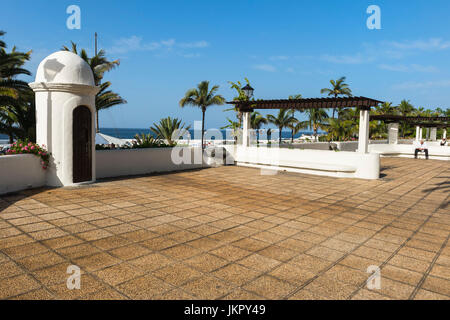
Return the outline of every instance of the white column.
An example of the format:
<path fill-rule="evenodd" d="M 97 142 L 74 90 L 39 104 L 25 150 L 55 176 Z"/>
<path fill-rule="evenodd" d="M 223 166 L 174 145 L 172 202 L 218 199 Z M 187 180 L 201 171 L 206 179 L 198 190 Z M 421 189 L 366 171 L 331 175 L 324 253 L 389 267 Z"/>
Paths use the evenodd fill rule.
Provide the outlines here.
<path fill-rule="evenodd" d="M 447 130 L 445 128 L 443 131 L 443 139 L 446 139 L 447 134 Z"/>
<path fill-rule="evenodd" d="M 420 127 L 419 136 L 419 140 L 422 140 L 423 138 L 423 129 L 424 128 Z"/>
<path fill-rule="evenodd" d="M 434 127 L 430 129 L 430 140 L 432 141 L 436 141 L 437 139 L 437 129 L 438 128 Z"/>
<path fill-rule="evenodd" d="M 363 153 L 368 153 L 369 133 L 369 110 L 360 110 L 359 132 L 358 148 L 358 152 Z"/>
<path fill-rule="evenodd" d="M 419 141 L 420 139 L 420 126 L 416 126 L 416 141 Z"/>
<path fill-rule="evenodd" d="M 398 140 L 399 124 L 397 123 L 391 123 L 389 124 L 388 125 L 388 144 L 398 144 Z"/>
<path fill-rule="evenodd" d="M 250 122 L 251 118 L 250 116 L 250 112 L 244 112 L 243 115 L 243 136 L 242 145 L 246 147 L 248 147 L 250 144 L 250 131 L 251 127 Z"/>
<path fill-rule="evenodd" d="M 426 141 L 430 140 L 430 129 L 428 126 L 426 129 L 426 136 L 425 140 L 428 140 Z"/>

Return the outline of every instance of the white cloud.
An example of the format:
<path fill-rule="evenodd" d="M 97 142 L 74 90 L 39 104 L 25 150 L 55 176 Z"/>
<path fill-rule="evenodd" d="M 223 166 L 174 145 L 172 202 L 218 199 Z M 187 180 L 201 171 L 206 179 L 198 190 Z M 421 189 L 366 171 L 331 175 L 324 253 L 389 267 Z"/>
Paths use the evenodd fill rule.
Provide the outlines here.
<path fill-rule="evenodd" d="M 276 70 L 277 69 L 273 66 L 268 64 L 261 64 L 257 65 L 254 65 L 253 68 L 259 70 L 269 72 L 275 72 Z"/>
<path fill-rule="evenodd" d="M 190 53 L 186 54 L 180 54 L 182 57 L 187 58 L 196 58 L 201 57 L 201 54 L 197 53 Z"/>
<path fill-rule="evenodd" d="M 144 42 L 142 37 L 134 35 L 127 38 L 121 38 L 115 41 L 113 46 L 105 51 L 112 53 L 121 54 L 134 51 L 152 51 L 165 49 L 170 50 L 175 47 L 183 48 L 187 49 L 192 48 L 204 48 L 210 45 L 208 42 L 204 41 L 177 43 L 177 41 L 173 38 L 165 40 L 150 42 Z"/>
<path fill-rule="evenodd" d="M 209 43 L 206 41 L 198 41 L 196 42 L 190 42 L 180 43 L 179 46 L 183 48 L 204 48 L 209 46 Z"/>
<path fill-rule="evenodd" d="M 357 54 L 351 55 L 334 55 L 324 54 L 320 57 L 322 60 L 334 63 L 343 64 L 361 64 L 373 61 L 374 59 L 371 55 L 358 53 Z"/>
<path fill-rule="evenodd" d="M 280 55 L 276 56 L 271 56 L 269 59 L 273 61 L 284 61 L 289 59 L 289 57 L 284 55 Z"/>
<path fill-rule="evenodd" d="M 286 68 L 286 72 L 290 73 L 294 73 L 295 72 L 294 68 L 291 67 L 287 67 L 289 68 Z"/>
<path fill-rule="evenodd" d="M 385 70 L 399 72 L 417 72 L 432 73 L 440 71 L 435 67 L 433 66 L 425 66 L 417 64 L 405 65 L 397 65 L 381 64 L 380 63 L 379 68 Z"/>
<path fill-rule="evenodd" d="M 402 42 L 396 41 L 387 42 L 387 45 L 392 46 L 393 48 L 405 50 L 442 50 L 450 48 L 450 41 L 446 41 L 440 38 L 431 38 L 427 40 L 400 41 Z"/>
<path fill-rule="evenodd" d="M 450 86 L 450 80 L 440 80 L 438 81 L 434 81 L 414 82 L 406 82 L 398 84 L 393 86 L 394 89 L 413 90 L 421 89 L 438 88 L 449 88 Z"/>

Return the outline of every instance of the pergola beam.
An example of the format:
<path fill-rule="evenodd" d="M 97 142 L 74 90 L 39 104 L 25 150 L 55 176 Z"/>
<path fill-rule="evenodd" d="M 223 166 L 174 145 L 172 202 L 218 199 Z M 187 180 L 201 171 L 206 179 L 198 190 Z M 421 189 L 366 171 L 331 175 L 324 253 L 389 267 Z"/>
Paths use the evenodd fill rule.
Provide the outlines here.
<path fill-rule="evenodd" d="M 384 102 L 373 99 L 364 97 L 339 97 L 337 98 L 313 98 L 291 99 L 264 100 L 246 101 L 231 101 L 226 104 L 232 104 L 242 112 L 248 112 L 253 109 L 301 109 L 324 108 L 328 109 L 331 108 L 345 108 L 356 107 L 362 109 L 368 109 Z"/>
<path fill-rule="evenodd" d="M 450 122 L 450 117 L 428 116 L 411 116 L 391 115 L 371 115 L 371 120 L 377 120 L 384 121 L 397 122 L 401 121 L 403 122 L 414 123 L 428 121 L 448 122 Z"/>

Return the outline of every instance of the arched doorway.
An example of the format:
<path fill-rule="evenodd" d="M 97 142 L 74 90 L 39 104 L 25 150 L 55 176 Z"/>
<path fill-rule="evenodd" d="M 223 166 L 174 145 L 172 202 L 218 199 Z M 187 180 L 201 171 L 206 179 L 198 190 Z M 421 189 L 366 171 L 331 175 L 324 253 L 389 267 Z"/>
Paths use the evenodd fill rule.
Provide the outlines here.
<path fill-rule="evenodd" d="M 77 106 L 73 112 L 73 182 L 76 183 L 88 181 L 92 181 L 92 117 L 90 109 L 85 106 Z"/>

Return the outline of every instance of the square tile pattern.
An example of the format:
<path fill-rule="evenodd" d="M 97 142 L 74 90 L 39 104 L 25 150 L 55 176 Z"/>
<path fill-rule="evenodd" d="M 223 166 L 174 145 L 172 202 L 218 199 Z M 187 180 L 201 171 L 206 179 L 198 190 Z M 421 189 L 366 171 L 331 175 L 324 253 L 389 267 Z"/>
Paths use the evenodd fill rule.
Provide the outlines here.
<path fill-rule="evenodd" d="M 444 161 L 382 158 L 382 178 L 376 181 L 333 178 L 281 172 L 274 175 L 263 174 L 257 169 L 232 166 L 154 175 L 105 180 L 87 186 L 55 189 L 41 188 L 0 196 L 0 299 L 420 299 L 450 299 L 450 164 Z M 81 271 L 81 289 L 67 289 L 67 267 L 77 265 Z M 381 277 L 381 289 L 370 289 L 367 285 L 369 266 L 379 267 Z"/>

